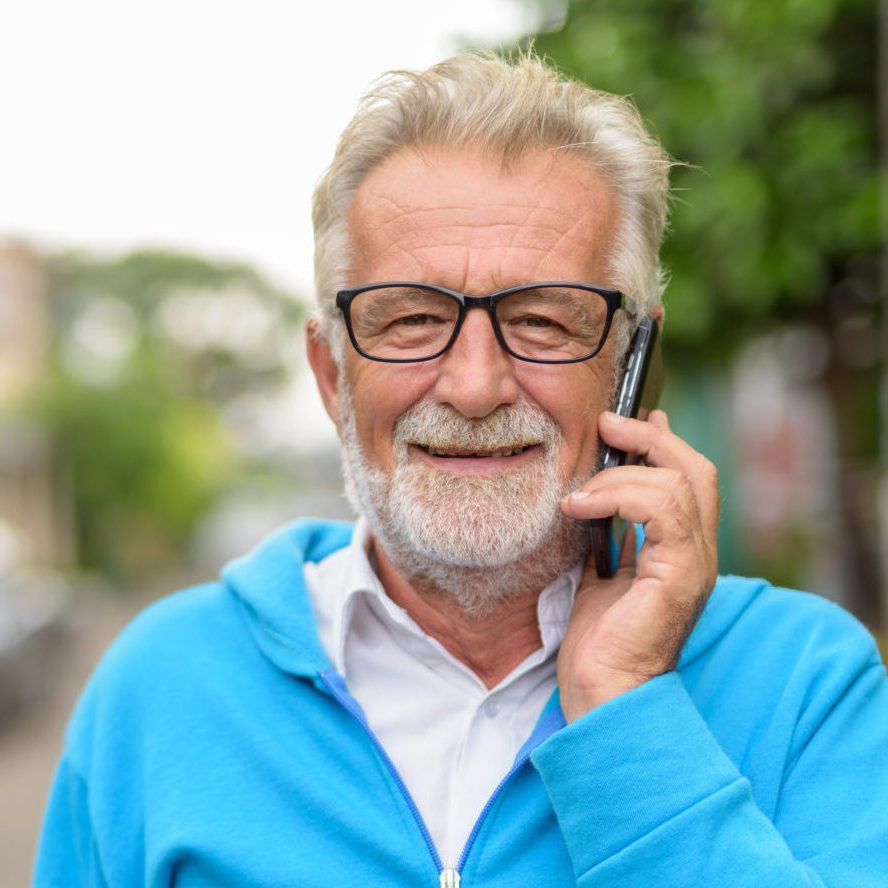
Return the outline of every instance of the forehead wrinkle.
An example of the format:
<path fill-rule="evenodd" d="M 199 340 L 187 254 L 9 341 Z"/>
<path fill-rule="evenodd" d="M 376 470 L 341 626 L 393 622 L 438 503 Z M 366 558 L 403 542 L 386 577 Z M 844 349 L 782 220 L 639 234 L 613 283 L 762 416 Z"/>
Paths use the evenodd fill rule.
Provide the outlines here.
<path fill-rule="evenodd" d="M 459 259 L 471 264 L 471 257 L 494 251 L 501 256 L 500 267 L 515 266 L 515 252 L 521 256 L 521 265 L 527 267 L 529 257 L 536 257 L 532 264 L 537 267 L 548 255 L 557 255 L 561 244 L 566 242 L 565 237 L 558 229 L 514 223 L 498 223 L 494 225 L 466 224 L 459 226 L 445 226 L 434 231 L 435 235 L 430 241 L 427 237 L 428 231 L 413 233 L 408 232 L 401 236 L 396 233 L 374 229 L 359 236 L 360 253 L 372 258 L 374 267 L 388 267 L 394 269 L 386 275 L 402 278 L 409 277 L 408 269 L 419 269 L 418 257 L 431 256 L 433 261 L 422 265 L 435 266 L 435 254 L 445 250 L 452 254 L 446 264 L 452 268 Z M 485 233 L 492 233 L 507 231 L 509 236 L 486 240 Z"/>
<path fill-rule="evenodd" d="M 473 235 L 480 232 L 493 232 L 512 229 L 516 232 L 531 231 L 535 238 L 548 232 L 561 235 L 565 227 L 559 213 L 557 218 L 546 218 L 533 211 L 521 214 L 520 218 L 509 219 L 496 207 L 485 207 L 482 212 L 467 213 L 455 208 L 447 211 L 437 208 L 430 210 L 418 210 L 412 213 L 401 215 L 373 226 L 373 234 L 386 234 L 399 238 L 420 238 L 449 233 L 467 232 Z M 575 216 L 569 216 L 569 229 L 573 228 L 579 221 Z M 426 217 L 420 225 L 416 224 L 420 217 Z"/>
<path fill-rule="evenodd" d="M 585 248 L 588 253 L 588 244 L 584 242 L 582 235 L 583 225 L 582 220 L 577 220 L 569 229 L 561 233 L 556 241 L 549 246 L 549 251 L 553 256 L 566 255 L 572 255 L 579 249 Z M 596 263 L 606 267 L 609 262 L 613 248 L 615 229 L 613 225 L 609 225 L 605 231 L 602 239 L 595 253 Z"/>
<path fill-rule="evenodd" d="M 444 285 L 468 294 L 481 295 L 512 285 L 564 276 L 544 268 L 549 259 L 572 258 L 579 252 L 588 253 L 588 244 L 575 236 L 584 228 L 579 220 L 568 233 L 560 233 L 553 241 L 550 230 L 509 224 L 511 235 L 507 241 L 481 242 L 467 242 L 466 228 L 449 230 L 447 238 L 436 238 L 433 243 L 412 243 L 410 239 L 386 239 L 386 245 L 374 244 L 371 250 L 373 271 L 368 273 L 376 279 L 390 279 L 415 280 Z M 609 253 L 611 241 L 608 237 L 605 249 L 599 257 L 603 266 Z M 494 262 L 489 260 L 493 252 Z"/>
<path fill-rule="evenodd" d="M 554 257 L 582 255 L 595 256 L 596 264 L 606 267 L 612 252 L 615 234 L 619 223 L 619 213 L 613 196 L 609 190 L 590 202 L 581 213 L 560 212 L 559 216 L 570 220 L 566 228 L 551 229 L 557 233 L 556 241 L 545 246 L 546 251 Z M 590 244 L 587 232 L 600 229 L 601 236 L 596 243 L 594 252 L 590 250 Z M 548 208 L 531 208 L 527 218 L 527 227 L 530 231 L 535 210 Z M 524 248 L 532 248 L 533 244 L 525 244 Z M 606 219 L 606 223 L 602 228 L 601 221 Z"/>
<path fill-rule="evenodd" d="M 536 216 L 544 217 L 535 223 L 539 225 L 560 224 L 565 217 L 572 225 L 577 218 L 588 213 L 588 205 L 584 205 L 578 212 L 536 201 L 528 203 L 510 200 L 484 204 L 451 202 L 434 205 L 413 203 L 409 200 L 400 199 L 390 194 L 364 194 L 359 191 L 349 209 L 348 216 L 369 211 L 374 214 L 378 209 L 382 218 L 377 220 L 379 229 L 398 224 L 409 224 L 412 219 L 422 219 L 429 216 L 443 215 L 444 219 L 441 224 L 451 225 L 446 216 L 456 214 L 462 225 L 486 225 L 501 224 L 526 225 Z M 465 221 L 467 215 L 480 217 L 479 222 Z M 515 220 L 502 218 L 506 214 L 517 214 Z M 546 216 L 553 218 L 550 223 Z"/>
<path fill-rule="evenodd" d="M 560 211 L 567 196 L 574 207 L 569 213 L 582 212 L 592 204 L 613 204 L 614 196 L 609 188 L 602 189 L 601 176 L 581 158 L 545 150 L 529 150 L 515 167 L 492 163 L 483 152 L 440 146 L 428 152 L 417 152 L 414 147 L 397 153 L 371 171 L 354 196 L 350 210 L 361 204 L 387 203 L 395 214 L 414 211 L 435 212 L 438 198 L 446 196 L 451 207 L 461 211 L 479 209 L 475 189 L 456 172 L 464 167 L 470 171 L 486 170 L 490 173 L 489 182 L 500 183 L 503 198 L 509 201 L 509 206 Z M 405 186 L 404 179 L 392 173 L 393 166 L 408 170 L 413 166 L 410 176 L 417 187 Z M 423 197 L 423 206 L 410 205 L 416 189 Z M 511 183 L 518 180 L 522 183 L 519 189 L 513 189 Z M 553 174 L 558 183 L 552 189 Z M 462 205 L 461 196 L 469 203 Z M 568 184 L 567 193 L 561 186 Z M 416 170 L 417 161 L 422 169 Z"/>
<path fill-rule="evenodd" d="M 473 287 L 494 289 L 526 281 L 566 277 L 560 269 L 574 269 L 567 277 L 601 275 L 614 241 L 617 203 L 615 196 L 584 164 L 572 173 L 569 165 L 557 163 L 555 181 L 549 179 L 553 158 L 536 178 L 524 176 L 510 192 L 506 174 L 504 189 L 497 193 L 496 175 L 481 182 L 483 188 L 492 180 L 494 192 L 486 203 L 483 190 L 474 195 L 471 174 L 478 166 L 468 167 L 468 179 L 459 174 L 465 158 L 456 153 L 453 164 L 446 155 L 439 169 L 426 161 L 421 178 L 405 164 L 396 172 L 385 164 L 358 189 L 347 214 L 354 253 L 353 273 L 380 279 L 434 277 L 448 276 L 456 289 L 458 277 Z M 578 259 L 587 267 L 585 272 L 578 270 Z"/>
<path fill-rule="evenodd" d="M 534 214 L 529 213 L 521 220 L 506 220 L 496 217 L 496 221 L 474 220 L 463 220 L 457 223 L 442 220 L 438 225 L 416 228 L 407 224 L 403 217 L 389 224 L 369 227 L 360 231 L 360 239 L 378 255 L 382 255 L 394 244 L 400 244 L 405 249 L 418 249 L 436 245 L 450 246 L 457 242 L 471 247 L 484 245 L 485 235 L 491 235 L 492 245 L 498 248 L 524 246 L 531 249 L 552 248 L 566 239 L 574 239 L 574 233 L 581 230 L 586 220 L 572 217 L 568 228 L 532 218 Z M 507 233 L 507 239 L 501 242 L 496 241 L 496 235 L 501 232 Z"/>

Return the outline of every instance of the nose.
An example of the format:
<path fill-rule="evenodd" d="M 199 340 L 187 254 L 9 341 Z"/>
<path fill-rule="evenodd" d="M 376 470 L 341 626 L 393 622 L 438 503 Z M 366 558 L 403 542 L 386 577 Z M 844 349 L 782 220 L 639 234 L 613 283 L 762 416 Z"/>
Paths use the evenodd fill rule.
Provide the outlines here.
<path fill-rule="evenodd" d="M 479 418 L 486 416 L 502 405 L 514 403 L 519 396 L 519 387 L 515 374 L 514 360 L 500 345 L 496 338 L 490 318 L 483 309 L 473 308 L 468 310 L 456 341 L 440 359 L 439 371 L 434 388 L 434 395 L 440 403 L 447 403 L 466 417 Z"/>

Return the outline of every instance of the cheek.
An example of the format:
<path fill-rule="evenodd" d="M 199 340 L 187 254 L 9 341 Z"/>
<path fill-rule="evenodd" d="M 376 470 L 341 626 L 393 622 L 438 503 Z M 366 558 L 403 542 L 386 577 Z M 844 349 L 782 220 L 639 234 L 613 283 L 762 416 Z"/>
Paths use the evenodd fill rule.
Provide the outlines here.
<path fill-rule="evenodd" d="M 378 363 L 368 362 L 352 375 L 351 389 L 357 434 L 363 451 L 370 461 L 385 471 L 389 471 L 395 464 L 392 443 L 394 426 L 398 418 L 424 395 L 431 385 L 434 377 L 429 378 L 428 368 L 417 365 L 387 365 Z"/>
<path fill-rule="evenodd" d="M 599 446 L 597 423 L 599 414 L 610 406 L 612 379 L 609 363 L 602 362 L 603 366 L 584 365 L 543 367 L 543 372 L 524 382 L 524 387 L 529 396 L 550 413 L 561 428 L 564 438 L 559 460 L 561 474 L 564 479 L 589 476 L 595 468 Z"/>

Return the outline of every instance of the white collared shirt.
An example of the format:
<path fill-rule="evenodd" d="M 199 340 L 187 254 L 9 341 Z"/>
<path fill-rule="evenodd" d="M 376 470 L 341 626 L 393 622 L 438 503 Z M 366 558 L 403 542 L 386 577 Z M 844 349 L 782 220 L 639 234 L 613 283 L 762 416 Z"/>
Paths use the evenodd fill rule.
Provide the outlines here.
<path fill-rule="evenodd" d="M 387 596 L 368 559 L 369 534 L 365 523 L 359 520 L 351 544 L 315 564 L 306 564 L 305 576 L 323 648 L 361 706 L 371 728 L 398 771 L 426 823 L 445 867 L 455 867 L 466 841 L 485 803 L 511 766 L 556 685 L 556 656 L 568 621 L 582 566 L 578 565 L 542 591 L 537 608 L 542 644 L 491 691 L 470 668 L 453 657 L 439 642 L 424 633 L 408 614 Z"/>

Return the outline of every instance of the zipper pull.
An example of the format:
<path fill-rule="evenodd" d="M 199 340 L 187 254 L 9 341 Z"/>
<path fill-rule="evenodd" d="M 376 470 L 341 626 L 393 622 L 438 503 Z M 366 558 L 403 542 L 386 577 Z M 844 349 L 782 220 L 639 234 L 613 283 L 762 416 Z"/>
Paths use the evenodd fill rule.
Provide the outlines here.
<path fill-rule="evenodd" d="M 460 888 L 460 874 L 458 870 L 451 868 L 445 868 L 440 875 L 440 888 Z"/>

